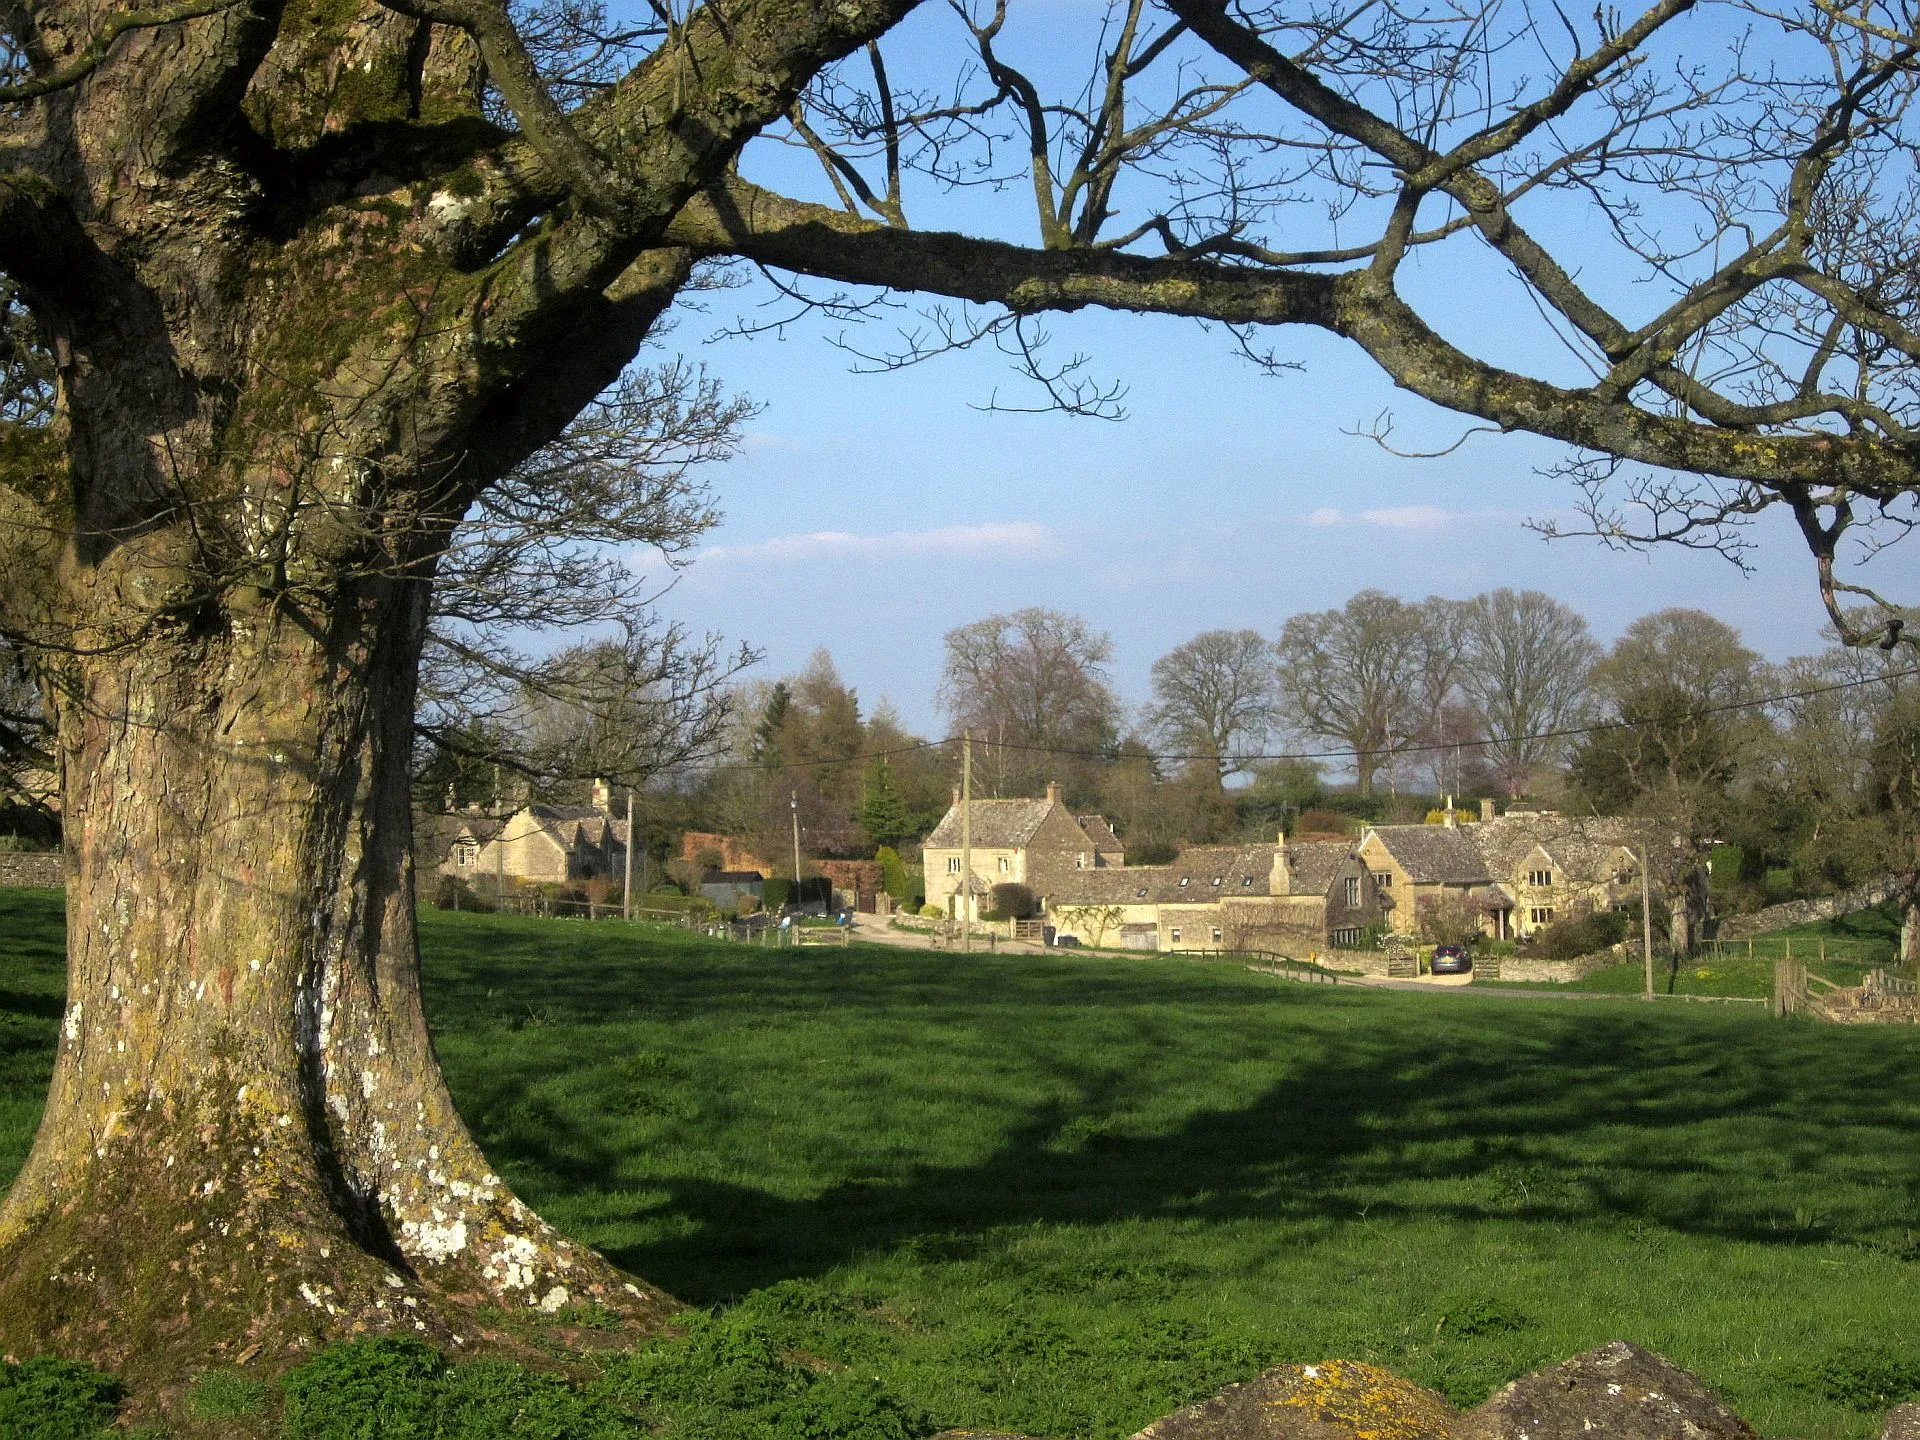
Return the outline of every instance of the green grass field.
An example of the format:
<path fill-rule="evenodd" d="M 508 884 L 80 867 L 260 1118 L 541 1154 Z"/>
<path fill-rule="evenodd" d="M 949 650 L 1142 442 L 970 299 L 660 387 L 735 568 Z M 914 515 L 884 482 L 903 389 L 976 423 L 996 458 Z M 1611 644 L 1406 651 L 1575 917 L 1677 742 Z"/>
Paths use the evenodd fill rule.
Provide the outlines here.
<path fill-rule="evenodd" d="M 1471 1404 L 1507 1378 L 1618 1336 L 1652 1346 L 1706 1377 L 1768 1436 L 1869 1437 L 1892 1399 L 1920 1388 L 1920 1033 L 1775 1021 L 1743 1008 L 1556 1004 L 1292 985 L 1221 964 L 1148 959 L 989 957 L 875 949 L 769 952 L 620 926 L 429 913 L 423 916 L 428 1009 L 455 1097 L 503 1174 L 560 1227 L 695 1304 L 722 1306 L 790 1348 L 845 1364 L 941 1424 L 1107 1439 L 1270 1363 L 1338 1356 L 1375 1360 Z M 0 890 L 0 1183 L 24 1155 L 60 1009 L 58 898 Z"/>
<path fill-rule="evenodd" d="M 1900 927 L 1898 906 L 1889 905 L 1827 921 L 1770 932 L 1746 941 L 1725 943 L 1671 968 L 1667 958 L 1656 953 L 1656 990 L 1666 994 L 1763 998 L 1772 994 L 1774 960 L 1789 955 L 1806 963 L 1809 973 L 1844 986 L 1858 986 L 1869 970 L 1896 965 Z M 1644 989 L 1644 971 L 1639 961 L 1606 968 L 1566 985 L 1537 982 L 1496 982 L 1504 985 L 1567 991 L 1637 995 Z"/>

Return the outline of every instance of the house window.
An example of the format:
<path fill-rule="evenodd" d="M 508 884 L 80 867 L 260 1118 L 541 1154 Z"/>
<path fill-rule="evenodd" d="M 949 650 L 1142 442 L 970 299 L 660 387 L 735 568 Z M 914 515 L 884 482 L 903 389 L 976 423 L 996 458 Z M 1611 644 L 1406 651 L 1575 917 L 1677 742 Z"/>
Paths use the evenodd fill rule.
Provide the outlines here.
<path fill-rule="evenodd" d="M 1537 888 L 1549 888 L 1553 882 L 1551 869 L 1541 869 L 1528 872 L 1528 885 Z"/>
<path fill-rule="evenodd" d="M 1345 905 L 1349 909 L 1357 909 L 1360 904 L 1360 881 L 1358 877 L 1350 876 L 1344 880 Z"/>
<path fill-rule="evenodd" d="M 454 855 L 456 866 L 461 867 L 471 867 L 475 862 L 478 847 L 474 841 L 464 839 L 456 843 L 454 850 Z"/>
<path fill-rule="evenodd" d="M 1171 943 L 1178 944 L 1181 940 L 1181 927 L 1172 927 L 1170 931 Z"/>
<path fill-rule="evenodd" d="M 1243 877 L 1243 888 L 1251 888 L 1254 882 L 1254 877 L 1250 876 Z"/>
<path fill-rule="evenodd" d="M 1222 931 L 1220 927 L 1216 926 L 1211 927 L 1211 943 L 1218 945 L 1222 942 Z"/>
<path fill-rule="evenodd" d="M 1383 889 L 1391 888 L 1393 880 L 1392 872 L 1378 872 L 1375 877 L 1377 885 Z"/>
<path fill-rule="evenodd" d="M 1532 907 L 1530 911 L 1530 923 L 1536 926 L 1550 925 L 1553 921 L 1555 912 L 1552 907 Z"/>
<path fill-rule="evenodd" d="M 998 869 L 1000 873 L 1008 873 L 1011 869 L 1011 860 L 1007 857 L 1001 857 L 998 861 Z"/>
<path fill-rule="evenodd" d="M 1183 876 L 1178 880 L 1179 887 L 1184 888 L 1188 886 L 1189 882 L 1189 877 Z"/>
<path fill-rule="evenodd" d="M 1147 888 L 1141 887 L 1137 889 L 1136 894 L 1137 898 L 1144 899 L 1148 893 Z"/>
<path fill-rule="evenodd" d="M 957 874 L 960 872 L 961 862 L 959 857 L 950 857 L 947 863 L 947 870 L 949 874 Z"/>
<path fill-rule="evenodd" d="M 1211 885 L 1218 888 L 1222 883 L 1222 877 L 1215 876 L 1211 881 Z"/>
<path fill-rule="evenodd" d="M 1085 852 L 1081 852 L 1076 855 L 1076 869 L 1084 869 L 1087 865 L 1087 856 Z"/>
<path fill-rule="evenodd" d="M 1360 942 L 1361 931 L 1357 928 L 1342 928 L 1331 931 L 1331 941 L 1336 947 L 1356 948 Z"/>

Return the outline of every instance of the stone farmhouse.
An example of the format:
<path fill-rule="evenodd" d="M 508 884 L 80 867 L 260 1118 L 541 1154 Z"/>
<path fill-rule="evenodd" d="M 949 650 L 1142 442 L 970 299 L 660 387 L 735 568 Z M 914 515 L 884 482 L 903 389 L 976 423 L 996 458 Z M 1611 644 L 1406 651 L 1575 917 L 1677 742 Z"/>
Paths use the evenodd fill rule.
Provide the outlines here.
<path fill-rule="evenodd" d="M 590 789 L 588 806 L 564 806 L 532 801 L 503 816 L 485 814 L 477 805 L 445 815 L 416 818 L 417 845 L 424 857 L 439 853 L 438 872 L 470 880 L 498 876 L 517 883 L 574 883 L 598 877 L 619 875 L 624 867 L 627 837 L 625 820 L 613 817 L 606 782 L 596 779 Z"/>
<path fill-rule="evenodd" d="M 1050 899 L 1049 913 L 1057 931 L 1090 944 L 1154 950 L 1201 949 L 1272 950 L 1320 949 L 1332 942 L 1357 944 L 1364 930 L 1381 921 L 1384 911 L 1373 878 L 1347 841 L 1289 842 L 1283 834 L 1272 844 L 1188 847 L 1168 865 L 1126 867 L 1071 875 Z"/>
<path fill-rule="evenodd" d="M 1127 866 L 1123 847 L 1101 817 L 1072 815 L 1053 784 L 1043 798 L 972 802 L 972 876 L 963 876 L 959 799 L 924 843 L 928 900 L 951 916 L 985 911 L 992 885 L 1015 881 L 1032 889 L 1057 932 L 1093 945 L 1157 950 L 1214 949 L 1299 951 L 1358 945 L 1381 928 L 1416 935 L 1430 906 L 1463 906 L 1477 928 L 1493 938 L 1522 938 L 1576 912 L 1620 907 L 1639 898 L 1638 846 L 1654 831 L 1644 820 L 1568 818 L 1551 811 L 1511 811 L 1502 817 L 1483 801 L 1480 823 L 1463 823 L 1450 810 L 1445 824 L 1368 826 L 1356 840 L 1289 841 L 1283 832 L 1273 844 L 1189 847 L 1168 865 Z"/>
<path fill-rule="evenodd" d="M 1388 905 L 1393 929 L 1417 934 L 1423 907 L 1463 903 L 1477 916 L 1480 928 L 1493 938 L 1524 938 L 1573 913 L 1617 908 L 1639 899 L 1638 846 L 1652 833 L 1649 823 L 1632 819 L 1566 817 L 1551 811 L 1513 811 L 1497 817 L 1491 801 L 1484 801 L 1480 823 L 1432 825 L 1373 826 L 1364 831 L 1355 852 L 1376 877 Z"/>
<path fill-rule="evenodd" d="M 1124 849 L 1105 819 L 1096 815 L 1075 816 L 1063 803 L 1059 784 L 1049 784 L 1042 799 L 977 799 L 970 802 L 972 876 L 963 878 L 961 799 L 956 789 L 952 806 L 922 844 L 927 903 L 956 918 L 964 912 L 974 918 L 988 908 L 991 889 L 995 884 L 1016 883 L 1029 887 L 1045 906 L 1067 875 L 1125 865 Z"/>

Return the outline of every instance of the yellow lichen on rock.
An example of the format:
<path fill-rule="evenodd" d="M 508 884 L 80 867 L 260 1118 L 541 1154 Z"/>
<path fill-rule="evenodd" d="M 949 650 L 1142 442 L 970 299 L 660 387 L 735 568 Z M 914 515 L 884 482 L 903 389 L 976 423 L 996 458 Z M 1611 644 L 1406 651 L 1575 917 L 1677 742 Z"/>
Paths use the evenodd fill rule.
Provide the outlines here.
<path fill-rule="evenodd" d="M 1313 1365 L 1276 1367 L 1243 1384 L 1230 1386 L 1219 1394 L 1154 1422 L 1136 1435 L 1133 1440 L 1454 1440 L 1460 1414 L 1441 1396 L 1378 1367 L 1360 1362 L 1335 1360 Z"/>
<path fill-rule="evenodd" d="M 1447 1440 L 1456 1412 L 1442 1397 L 1379 1367 L 1359 1362 L 1335 1360 L 1315 1365 L 1283 1368 L 1283 1372 L 1267 1372 L 1272 1377 L 1290 1370 L 1292 1379 L 1268 1404 L 1276 1406 L 1290 1406 L 1310 1413 L 1322 1423 L 1350 1427 L 1355 1440 Z"/>

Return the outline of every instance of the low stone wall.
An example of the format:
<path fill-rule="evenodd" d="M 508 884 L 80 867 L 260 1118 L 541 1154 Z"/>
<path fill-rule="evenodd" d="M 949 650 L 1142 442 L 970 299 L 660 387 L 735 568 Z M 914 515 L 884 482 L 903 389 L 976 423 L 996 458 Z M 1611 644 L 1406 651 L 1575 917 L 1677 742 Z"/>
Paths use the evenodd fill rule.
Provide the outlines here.
<path fill-rule="evenodd" d="M 0 888 L 43 887 L 60 887 L 64 885 L 63 854 L 58 851 L 45 852 L 0 852 Z"/>
<path fill-rule="evenodd" d="M 1551 960 L 1534 958 L 1502 957 L 1499 963 L 1501 980 L 1557 983 L 1572 983 L 1603 969 L 1623 963 L 1626 957 L 1619 953 L 1609 950 L 1567 960 Z"/>
<path fill-rule="evenodd" d="M 1783 903 L 1748 914 L 1731 917 L 1721 922 L 1715 938 L 1723 940 L 1741 939 L 1780 929 L 1824 921 L 1877 906 L 1893 896 L 1896 886 L 1893 878 L 1890 877 L 1829 896 Z"/>

